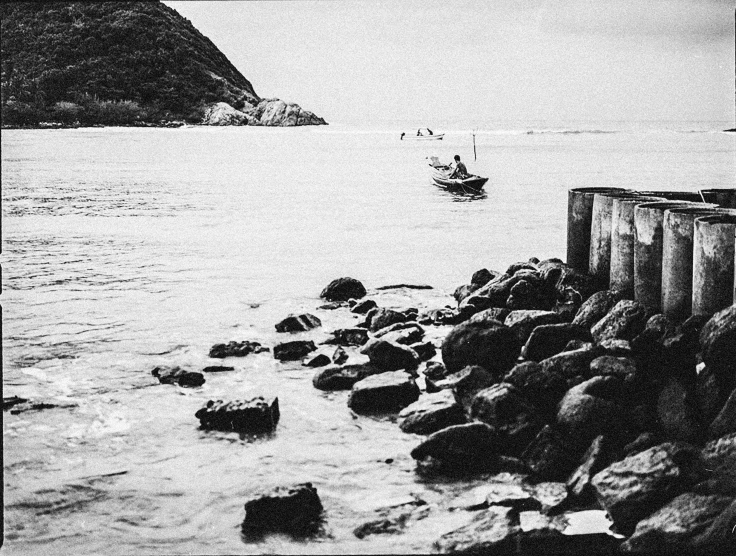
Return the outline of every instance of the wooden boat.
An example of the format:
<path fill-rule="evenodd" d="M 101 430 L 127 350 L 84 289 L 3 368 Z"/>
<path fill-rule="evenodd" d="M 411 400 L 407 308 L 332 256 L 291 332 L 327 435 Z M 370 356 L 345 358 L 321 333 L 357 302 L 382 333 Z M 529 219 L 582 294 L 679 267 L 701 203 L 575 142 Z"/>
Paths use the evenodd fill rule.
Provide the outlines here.
<path fill-rule="evenodd" d="M 431 157 L 432 161 L 429 166 L 432 168 L 431 175 L 431 180 L 433 184 L 449 191 L 472 193 L 479 193 L 483 188 L 489 178 L 473 175 L 463 179 L 455 178 L 450 178 L 451 172 L 450 166 L 441 164 L 436 157 Z"/>
<path fill-rule="evenodd" d="M 410 133 L 401 133 L 401 140 L 442 140 L 445 134 L 436 134 L 430 133 L 428 129 L 424 128 L 422 135 L 418 135 Z"/>

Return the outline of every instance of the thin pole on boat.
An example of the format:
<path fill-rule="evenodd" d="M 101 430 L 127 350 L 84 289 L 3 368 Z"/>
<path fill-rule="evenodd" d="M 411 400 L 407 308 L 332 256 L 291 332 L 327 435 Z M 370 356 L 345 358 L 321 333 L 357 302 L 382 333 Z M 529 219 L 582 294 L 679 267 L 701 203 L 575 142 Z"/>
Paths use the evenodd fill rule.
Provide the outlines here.
<path fill-rule="evenodd" d="M 474 155 L 474 161 L 477 161 L 476 143 L 475 141 L 476 129 L 474 129 L 472 134 L 473 136 Z"/>

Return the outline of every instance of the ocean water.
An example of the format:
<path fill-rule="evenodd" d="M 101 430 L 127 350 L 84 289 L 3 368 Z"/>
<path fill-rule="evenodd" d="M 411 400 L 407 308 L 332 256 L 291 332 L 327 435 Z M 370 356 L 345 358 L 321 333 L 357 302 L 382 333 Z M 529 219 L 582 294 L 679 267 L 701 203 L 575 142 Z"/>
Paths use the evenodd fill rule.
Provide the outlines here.
<path fill-rule="evenodd" d="M 353 325 L 357 318 L 345 310 L 320 310 L 319 291 L 335 277 L 358 277 L 382 307 L 431 309 L 455 304 L 451 292 L 480 268 L 499 269 L 532 256 L 564 258 L 568 188 L 596 186 L 683 190 L 734 186 L 736 138 L 720 132 L 728 122 L 655 122 L 637 123 L 491 122 L 475 132 L 475 156 L 471 126 L 449 129 L 441 142 L 398 141 L 403 125 L 363 128 L 342 126 L 290 129 L 237 128 L 10 130 L 2 131 L 2 244 L 3 392 L 52 404 L 58 407 L 3 416 L 5 554 L 337 553 L 426 553 L 439 535 L 468 522 L 471 512 L 449 510 L 451 499 L 482 483 L 487 478 L 428 480 L 418 474 L 409 453 L 421 438 L 402 433 L 392 417 L 374 418 L 353 415 L 346 406 L 347 392 L 325 393 L 312 388 L 312 372 L 297 363 L 279 363 L 268 353 L 226 360 L 236 371 L 208 375 L 205 386 L 191 390 L 161 384 L 149 373 L 156 364 L 179 365 L 195 371 L 219 361 L 206 357 L 213 343 L 251 339 L 270 346 L 289 338 L 274 331 L 274 324 L 291 313 L 309 311 L 322 319 L 323 328 L 293 336 L 323 341 L 332 329 Z M 242 538 L 243 503 L 263 488 L 303 481 L 315 484 L 325 507 L 325 533 L 308 541 L 273 534 L 259 539 Z M 258 395 L 277 395 L 282 418 L 274 434 L 259 438 L 200 431 L 194 413 L 209 399 L 242 399 Z M 426 158 L 435 155 L 446 161 L 459 153 L 471 172 L 489 176 L 484 196 L 453 195 L 429 185 Z M 353 528 L 378 517 L 378 510 L 413 497 L 427 501 L 427 515 L 399 534 L 355 538 Z M 399 283 L 430 284 L 433 290 L 374 290 L 380 286 Z M 447 327 L 428 329 L 428 336 L 439 345 Z"/>

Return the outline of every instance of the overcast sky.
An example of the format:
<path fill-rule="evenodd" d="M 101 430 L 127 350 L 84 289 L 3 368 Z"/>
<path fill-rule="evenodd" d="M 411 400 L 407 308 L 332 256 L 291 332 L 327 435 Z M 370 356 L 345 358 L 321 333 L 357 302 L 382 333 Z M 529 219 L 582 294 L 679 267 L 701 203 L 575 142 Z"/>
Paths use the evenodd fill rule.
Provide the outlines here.
<path fill-rule="evenodd" d="M 212 40 L 253 85 L 258 95 L 293 101 L 332 122 L 356 123 L 397 119 L 437 120 L 439 115 L 454 114 L 463 121 L 474 115 L 486 120 L 584 120 L 588 121 L 701 120 L 733 122 L 734 114 L 734 0 L 555 0 L 403 1 L 374 1 L 166 2 Z"/>

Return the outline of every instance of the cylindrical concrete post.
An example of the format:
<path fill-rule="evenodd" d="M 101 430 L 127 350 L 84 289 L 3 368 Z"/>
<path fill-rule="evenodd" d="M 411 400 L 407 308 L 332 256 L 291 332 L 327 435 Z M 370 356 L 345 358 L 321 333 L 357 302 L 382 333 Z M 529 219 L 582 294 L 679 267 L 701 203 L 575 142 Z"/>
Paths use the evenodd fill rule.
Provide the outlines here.
<path fill-rule="evenodd" d="M 623 191 L 625 189 L 617 188 L 588 187 L 584 188 L 575 188 L 568 191 L 567 251 L 567 264 L 576 270 L 587 273 L 589 266 L 589 257 L 592 210 L 595 193 Z"/>
<path fill-rule="evenodd" d="M 635 207 L 634 288 L 634 298 L 656 313 L 661 311 L 662 249 L 663 227 L 664 212 L 668 209 L 686 206 L 698 206 L 694 203 L 680 201 L 644 203 Z"/>
<path fill-rule="evenodd" d="M 725 213 L 726 209 L 697 207 L 699 208 L 687 207 L 689 208 L 675 208 L 665 211 L 663 225 L 662 284 L 661 302 L 662 312 L 671 319 L 677 321 L 684 320 L 692 314 L 693 246 L 694 222 L 696 218 L 719 213 Z"/>
<path fill-rule="evenodd" d="M 640 196 L 635 198 L 625 197 L 614 198 L 612 210 L 610 257 L 610 289 L 618 291 L 627 299 L 634 299 L 634 210 L 636 206 L 647 202 L 664 201 L 664 197 Z"/>
<path fill-rule="evenodd" d="M 704 202 L 703 198 L 699 192 L 675 191 L 640 191 L 641 195 L 661 197 L 669 201 L 684 201 L 697 203 Z"/>
<path fill-rule="evenodd" d="M 616 198 L 639 198 L 638 193 L 626 191 L 618 193 L 598 193 L 594 195 L 590 237 L 589 264 L 588 273 L 595 278 L 599 286 L 603 288 L 608 288 L 610 276 L 611 246 L 612 217 L 613 203 Z"/>
<path fill-rule="evenodd" d="M 733 302 L 735 246 L 734 239 L 736 235 L 736 216 L 729 214 L 721 214 L 701 217 L 695 220 L 694 234 L 693 282 L 692 313 L 699 315 L 710 315 L 728 306 Z"/>
<path fill-rule="evenodd" d="M 732 189 L 723 188 L 721 189 L 705 189 L 701 190 L 705 202 L 713 203 L 717 204 L 721 207 L 726 208 L 736 209 L 736 188 Z"/>

